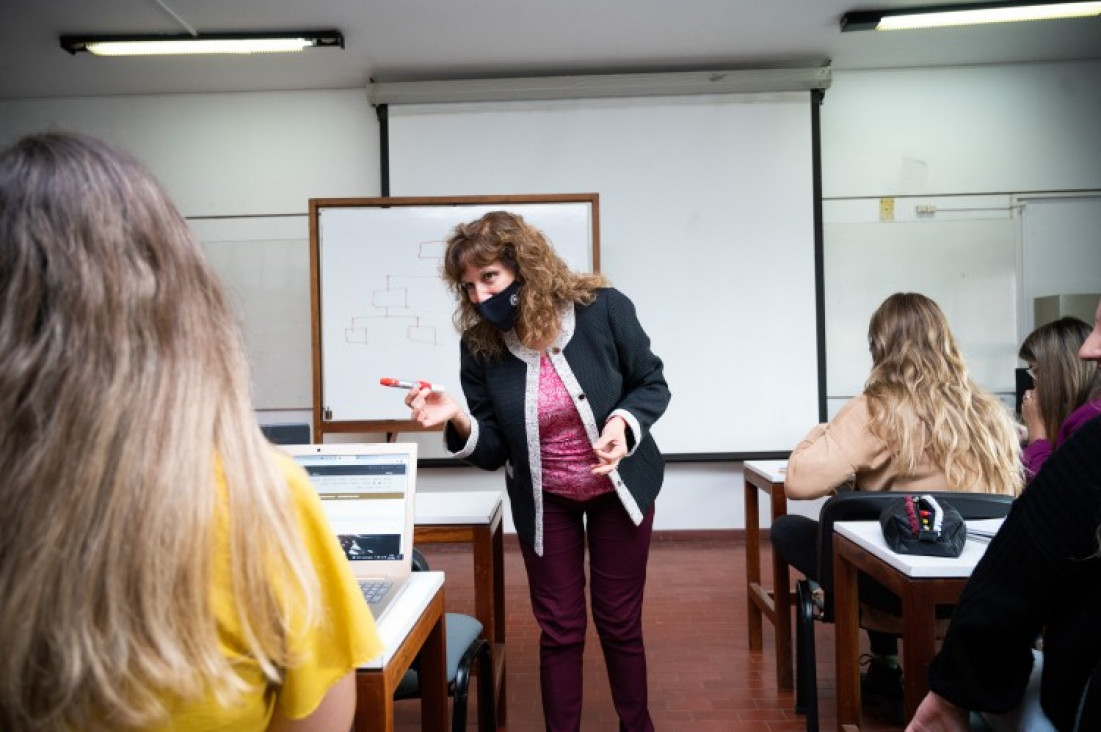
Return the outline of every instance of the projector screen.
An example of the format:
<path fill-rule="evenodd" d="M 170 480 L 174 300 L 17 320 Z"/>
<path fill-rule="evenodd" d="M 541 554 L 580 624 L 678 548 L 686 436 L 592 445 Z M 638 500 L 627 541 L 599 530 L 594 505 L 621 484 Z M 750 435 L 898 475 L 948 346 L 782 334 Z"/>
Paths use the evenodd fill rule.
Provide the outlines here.
<path fill-rule="evenodd" d="M 652 432 L 664 454 L 692 459 L 742 458 L 791 449 L 819 419 L 812 102 L 811 92 L 526 102 L 456 103 L 389 107 L 390 196 L 413 196 L 599 193 L 601 271 L 634 302 L 655 353 L 662 358 L 673 401 Z"/>

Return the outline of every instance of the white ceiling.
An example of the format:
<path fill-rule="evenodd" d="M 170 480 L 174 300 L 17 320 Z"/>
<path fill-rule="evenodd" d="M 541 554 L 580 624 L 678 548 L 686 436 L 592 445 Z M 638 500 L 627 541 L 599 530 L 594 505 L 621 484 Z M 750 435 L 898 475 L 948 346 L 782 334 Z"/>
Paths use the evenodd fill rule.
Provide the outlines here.
<path fill-rule="evenodd" d="M 893 33 L 839 32 L 839 18 L 846 10 L 924 5 L 930 0 L 561 0 L 539 3 L 530 0 L 160 0 L 197 31 L 336 29 L 345 34 L 345 49 L 313 49 L 289 56 L 113 59 L 67 54 L 57 43 L 63 33 L 177 33 L 185 30 L 156 0 L 0 0 L 0 99 L 127 94 L 362 88 L 371 80 L 398 81 L 484 77 L 703 70 L 814 64 L 830 59 L 835 70 L 963 65 L 1101 58 L 1101 18 Z"/>

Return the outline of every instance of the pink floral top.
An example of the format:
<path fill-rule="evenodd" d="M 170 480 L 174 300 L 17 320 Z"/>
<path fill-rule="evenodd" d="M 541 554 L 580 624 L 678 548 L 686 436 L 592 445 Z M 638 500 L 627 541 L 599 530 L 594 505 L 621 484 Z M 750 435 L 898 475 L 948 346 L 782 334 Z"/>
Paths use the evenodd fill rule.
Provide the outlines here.
<path fill-rule="evenodd" d="M 542 483 L 545 491 L 574 500 L 582 501 L 613 491 L 610 478 L 591 474 L 591 469 L 597 462 L 583 424 L 564 384 L 547 356 L 540 357 L 539 393 L 538 400 L 539 434 L 542 457 Z"/>

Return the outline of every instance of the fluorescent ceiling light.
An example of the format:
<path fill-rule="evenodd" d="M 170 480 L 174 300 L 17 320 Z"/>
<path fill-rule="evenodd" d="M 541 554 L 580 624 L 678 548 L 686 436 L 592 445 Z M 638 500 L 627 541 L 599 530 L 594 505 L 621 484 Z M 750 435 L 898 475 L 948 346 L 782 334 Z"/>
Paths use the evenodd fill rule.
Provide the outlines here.
<path fill-rule="evenodd" d="M 344 38 L 338 30 L 321 31 L 301 31 L 266 33 L 211 33 L 195 35 L 180 34 L 172 35 L 112 35 L 88 36 L 66 35 L 60 38 L 61 47 L 73 55 L 83 51 L 102 56 L 225 54 L 254 54 L 296 52 L 312 47 L 344 47 Z"/>
<path fill-rule="evenodd" d="M 855 11 L 845 14 L 841 20 L 841 31 L 874 30 L 906 30 L 979 24 L 1091 17 L 1101 16 L 1101 1 L 1080 0 L 1071 2 L 991 3 L 965 4 L 950 6 L 930 6 L 888 11 Z"/>

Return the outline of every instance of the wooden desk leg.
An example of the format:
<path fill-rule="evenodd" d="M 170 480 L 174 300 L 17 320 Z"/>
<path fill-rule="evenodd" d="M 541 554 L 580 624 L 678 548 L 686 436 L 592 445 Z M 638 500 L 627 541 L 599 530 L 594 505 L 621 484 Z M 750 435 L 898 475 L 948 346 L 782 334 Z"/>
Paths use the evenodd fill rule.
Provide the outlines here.
<path fill-rule="evenodd" d="M 357 696 L 353 728 L 354 732 L 392 732 L 394 725 L 394 703 L 392 690 L 388 689 L 381 674 L 368 681 L 364 675 L 357 674 Z"/>
<path fill-rule="evenodd" d="M 497 631 L 496 624 L 496 579 L 497 563 L 493 551 L 493 540 L 487 527 L 480 527 L 474 530 L 473 542 L 475 601 L 476 608 L 475 615 L 482 624 L 485 638 L 492 643 L 495 639 Z"/>
<path fill-rule="evenodd" d="M 838 544 L 844 537 L 834 535 L 834 588 L 835 652 L 837 695 L 837 717 L 839 729 L 846 725 L 861 726 L 860 674 L 859 659 L 859 603 L 858 599 L 857 570 L 838 550 Z"/>
<path fill-rule="evenodd" d="M 928 582 L 913 582 L 907 584 L 906 596 L 903 602 L 903 645 L 902 652 L 905 711 L 907 721 L 912 719 L 921 701 L 928 691 L 927 671 L 935 652 L 936 631 L 935 602 Z"/>
<path fill-rule="evenodd" d="M 745 530 L 745 553 L 747 585 L 748 627 L 748 643 L 750 651 L 758 651 L 763 649 L 763 624 L 762 611 L 754 599 L 754 587 L 760 585 L 761 578 L 760 557 L 760 538 L 759 515 L 757 487 L 746 480 L 744 486 Z"/>
<path fill-rule="evenodd" d="M 506 657 L 505 659 L 506 636 L 505 585 L 503 534 L 503 521 L 498 521 L 494 530 L 492 551 L 494 563 L 493 589 L 495 626 L 494 647 L 494 661 L 496 692 L 497 716 L 497 726 L 504 726 L 507 722 Z"/>
<path fill-rule="evenodd" d="M 790 586 L 789 566 L 772 547 L 771 552 L 773 567 L 773 593 L 777 680 L 779 689 L 790 690 L 794 688 L 793 673 L 792 630 L 792 601 Z M 773 519 L 786 514 L 786 495 L 781 488 L 774 486 L 771 492 L 771 515 Z"/>
<path fill-rule="evenodd" d="M 445 614 L 443 610 L 443 589 L 435 601 L 441 604 L 438 620 L 433 626 L 419 652 L 419 681 L 421 689 L 421 730 L 433 732 L 446 732 L 449 726 L 446 656 Z M 392 710 L 392 696 L 389 704 Z"/>
<path fill-rule="evenodd" d="M 493 531 L 487 526 L 475 528 L 473 544 L 475 576 L 476 615 L 483 626 L 484 636 L 491 646 L 491 654 L 493 659 L 494 679 L 485 682 L 495 684 L 496 712 L 498 725 L 505 725 L 506 716 L 505 691 L 504 687 L 505 673 L 505 611 L 503 537 L 502 525 L 499 521 Z M 479 677 L 478 683 L 484 683 Z"/>

